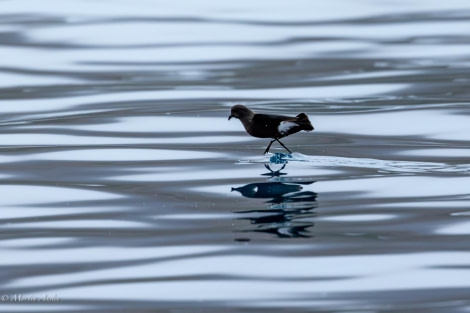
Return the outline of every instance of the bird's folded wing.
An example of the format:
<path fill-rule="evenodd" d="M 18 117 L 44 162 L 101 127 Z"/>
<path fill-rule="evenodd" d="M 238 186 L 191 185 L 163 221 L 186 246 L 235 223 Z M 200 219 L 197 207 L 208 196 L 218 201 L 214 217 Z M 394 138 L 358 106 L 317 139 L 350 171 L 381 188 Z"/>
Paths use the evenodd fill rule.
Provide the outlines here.
<path fill-rule="evenodd" d="M 277 115 L 261 114 L 255 114 L 253 118 L 253 122 L 257 124 L 261 124 L 265 125 L 269 127 L 277 128 L 280 124 L 281 122 L 292 119 L 291 117 Z"/>
<path fill-rule="evenodd" d="M 253 118 L 253 122 L 261 127 L 263 127 L 271 133 L 273 138 L 276 137 L 281 138 L 289 135 L 299 131 L 300 127 L 297 121 L 296 117 L 283 116 L 279 115 L 257 114 Z"/>

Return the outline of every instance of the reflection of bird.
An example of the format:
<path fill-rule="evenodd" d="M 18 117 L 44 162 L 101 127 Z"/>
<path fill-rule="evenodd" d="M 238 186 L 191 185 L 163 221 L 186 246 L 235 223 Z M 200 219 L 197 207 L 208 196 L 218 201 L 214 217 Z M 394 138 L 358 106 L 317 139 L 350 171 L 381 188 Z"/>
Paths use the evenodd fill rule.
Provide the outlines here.
<path fill-rule="evenodd" d="M 309 221 L 292 221 L 293 217 L 282 214 L 277 215 L 272 215 L 264 217 L 254 218 L 251 219 L 251 223 L 259 226 L 251 231 L 262 232 L 275 234 L 281 238 L 287 238 L 312 237 L 308 233 L 307 229 L 314 226 L 314 223 Z"/>
<path fill-rule="evenodd" d="M 232 189 L 232 191 L 239 191 L 244 197 L 253 198 L 271 198 L 266 202 L 271 204 L 266 208 L 235 212 L 244 215 L 237 220 L 249 220 L 251 225 L 255 225 L 255 228 L 251 227 L 242 231 L 252 231 L 276 234 L 280 237 L 311 237 L 306 230 L 314 225 L 312 222 L 304 218 L 311 218 L 316 214 L 311 211 L 317 207 L 316 199 L 317 193 L 310 191 L 302 191 L 303 187 L 301 185 L 309 185 L 315 182 L 304 180 L 300 182 L 294 180 L 287 182 L 266 182 L 252 183 Z"/>
<path fill-rule="evenodd" d="M 272 170 L 269 164 L 265 164 L 265 168 L 269 170 L 271 172 L 262 174 L 261 175 L 274 177 L 278 177 L 282 175 L 287 175 L 287 173 L 281 173 L 281 172 L 285 167 L 287 163 L 287 161 L 285 161 L 280 169 L 276 170 L 277 171 Z"/>
<path fill-rule="evenodd" d="M 228 119 L 230 120 L 233 117 L 240 119 L 247 133 L 254 137 L 265 138 L 272 138 L 264 153 L 266 154 L 274 141 L 278 141 L 287 151 L 291 152 L 279 139 L 298 132 L 302 130 L 309 131 L 314 130 L 314 128 L 310 122 L 307 115 L 303 113 L 298 114 L 296 117 L 283 116 L 279 115 L 257 114 L 246 107 L 242 105 L 236 105 L 231 108 L 231 113 Z"/>
<path fill-rule="evenodd" d="M 268 182 L 264 183 L 253 183 L 249 184 L 236 188 L 232 188 L 232 191 L 236 190 L 246 197 L 253 198 L 277 198 L 282 196 L 287 193 L 296 192 L 302 189 L 302 186 L 295 184 L 286 184 L 278 182 Z"/>

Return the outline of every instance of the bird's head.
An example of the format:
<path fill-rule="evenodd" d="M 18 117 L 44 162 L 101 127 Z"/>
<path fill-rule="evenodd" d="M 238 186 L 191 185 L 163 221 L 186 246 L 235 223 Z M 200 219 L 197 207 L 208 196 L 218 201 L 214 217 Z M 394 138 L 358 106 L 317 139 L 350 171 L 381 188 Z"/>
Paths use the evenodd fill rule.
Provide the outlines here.
<path fill-rule="evenodd" d="M 232 106 L 231 110 L 231 114 L 229 115 L 228 120 L 229 120 L 233 117 L 240 119 L 249 118 L 253 116 L 254 114 L 251 110 L 246 107 L 242 105 L 238 104 L 239 105 Z"/>

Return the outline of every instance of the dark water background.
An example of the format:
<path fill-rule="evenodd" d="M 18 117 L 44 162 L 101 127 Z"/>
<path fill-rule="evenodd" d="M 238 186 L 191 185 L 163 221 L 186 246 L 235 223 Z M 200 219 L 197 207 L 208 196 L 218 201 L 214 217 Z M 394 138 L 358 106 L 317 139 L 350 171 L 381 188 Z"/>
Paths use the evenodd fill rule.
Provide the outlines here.
<path fill-rule="evenodd" d="M 5 312 L 391 312 L 470 312 L 470 109 L 470 4 L 466 1 L 235 1 L 26 1 L 0 1 L 0 250 L 0 311 Z M 280 114 L 308 113 L 316 131 L 298 134 L 282 141 L 295 152 L 283 164 L 262 153 L 268 142 L 247 136 L 237 120 L 226 121 L 231 105 L 241 102 L 255 110 Z M 283 149 L 274 143 L 271 153 L 283 153 Z"/>

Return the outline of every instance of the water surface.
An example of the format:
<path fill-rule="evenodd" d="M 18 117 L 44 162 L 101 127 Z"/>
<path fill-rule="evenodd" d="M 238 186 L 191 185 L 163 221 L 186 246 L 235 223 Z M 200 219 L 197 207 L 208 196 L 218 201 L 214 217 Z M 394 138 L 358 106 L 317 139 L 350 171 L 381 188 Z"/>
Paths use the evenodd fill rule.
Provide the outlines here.
<path fill-rule="evenodd" d="M 470 248 L 470 125 L 469 121 L 470 7 L 465 1 L 387 2 L 333 0 L 327 3 L 299 1 L 217 3 L 203 0 L 172 3 L 164 1 L 36 1 L 1 1 L 0 6 L 0 131 L 1 310 L 7 312 L 125 311 L 132 312 L 242 312 L 467 312 L 470 308 Z M 315 132 L 297 134 L 282 141 L 295 153 L 288 155 L 275 143 L 269 155 L 262 155 L 268 141 L 247 136 L 238 120 L 227 121 L 231 106 L 240 102 L 257 111 L 294 115 L 303 112 L 310 116 Z"/>

